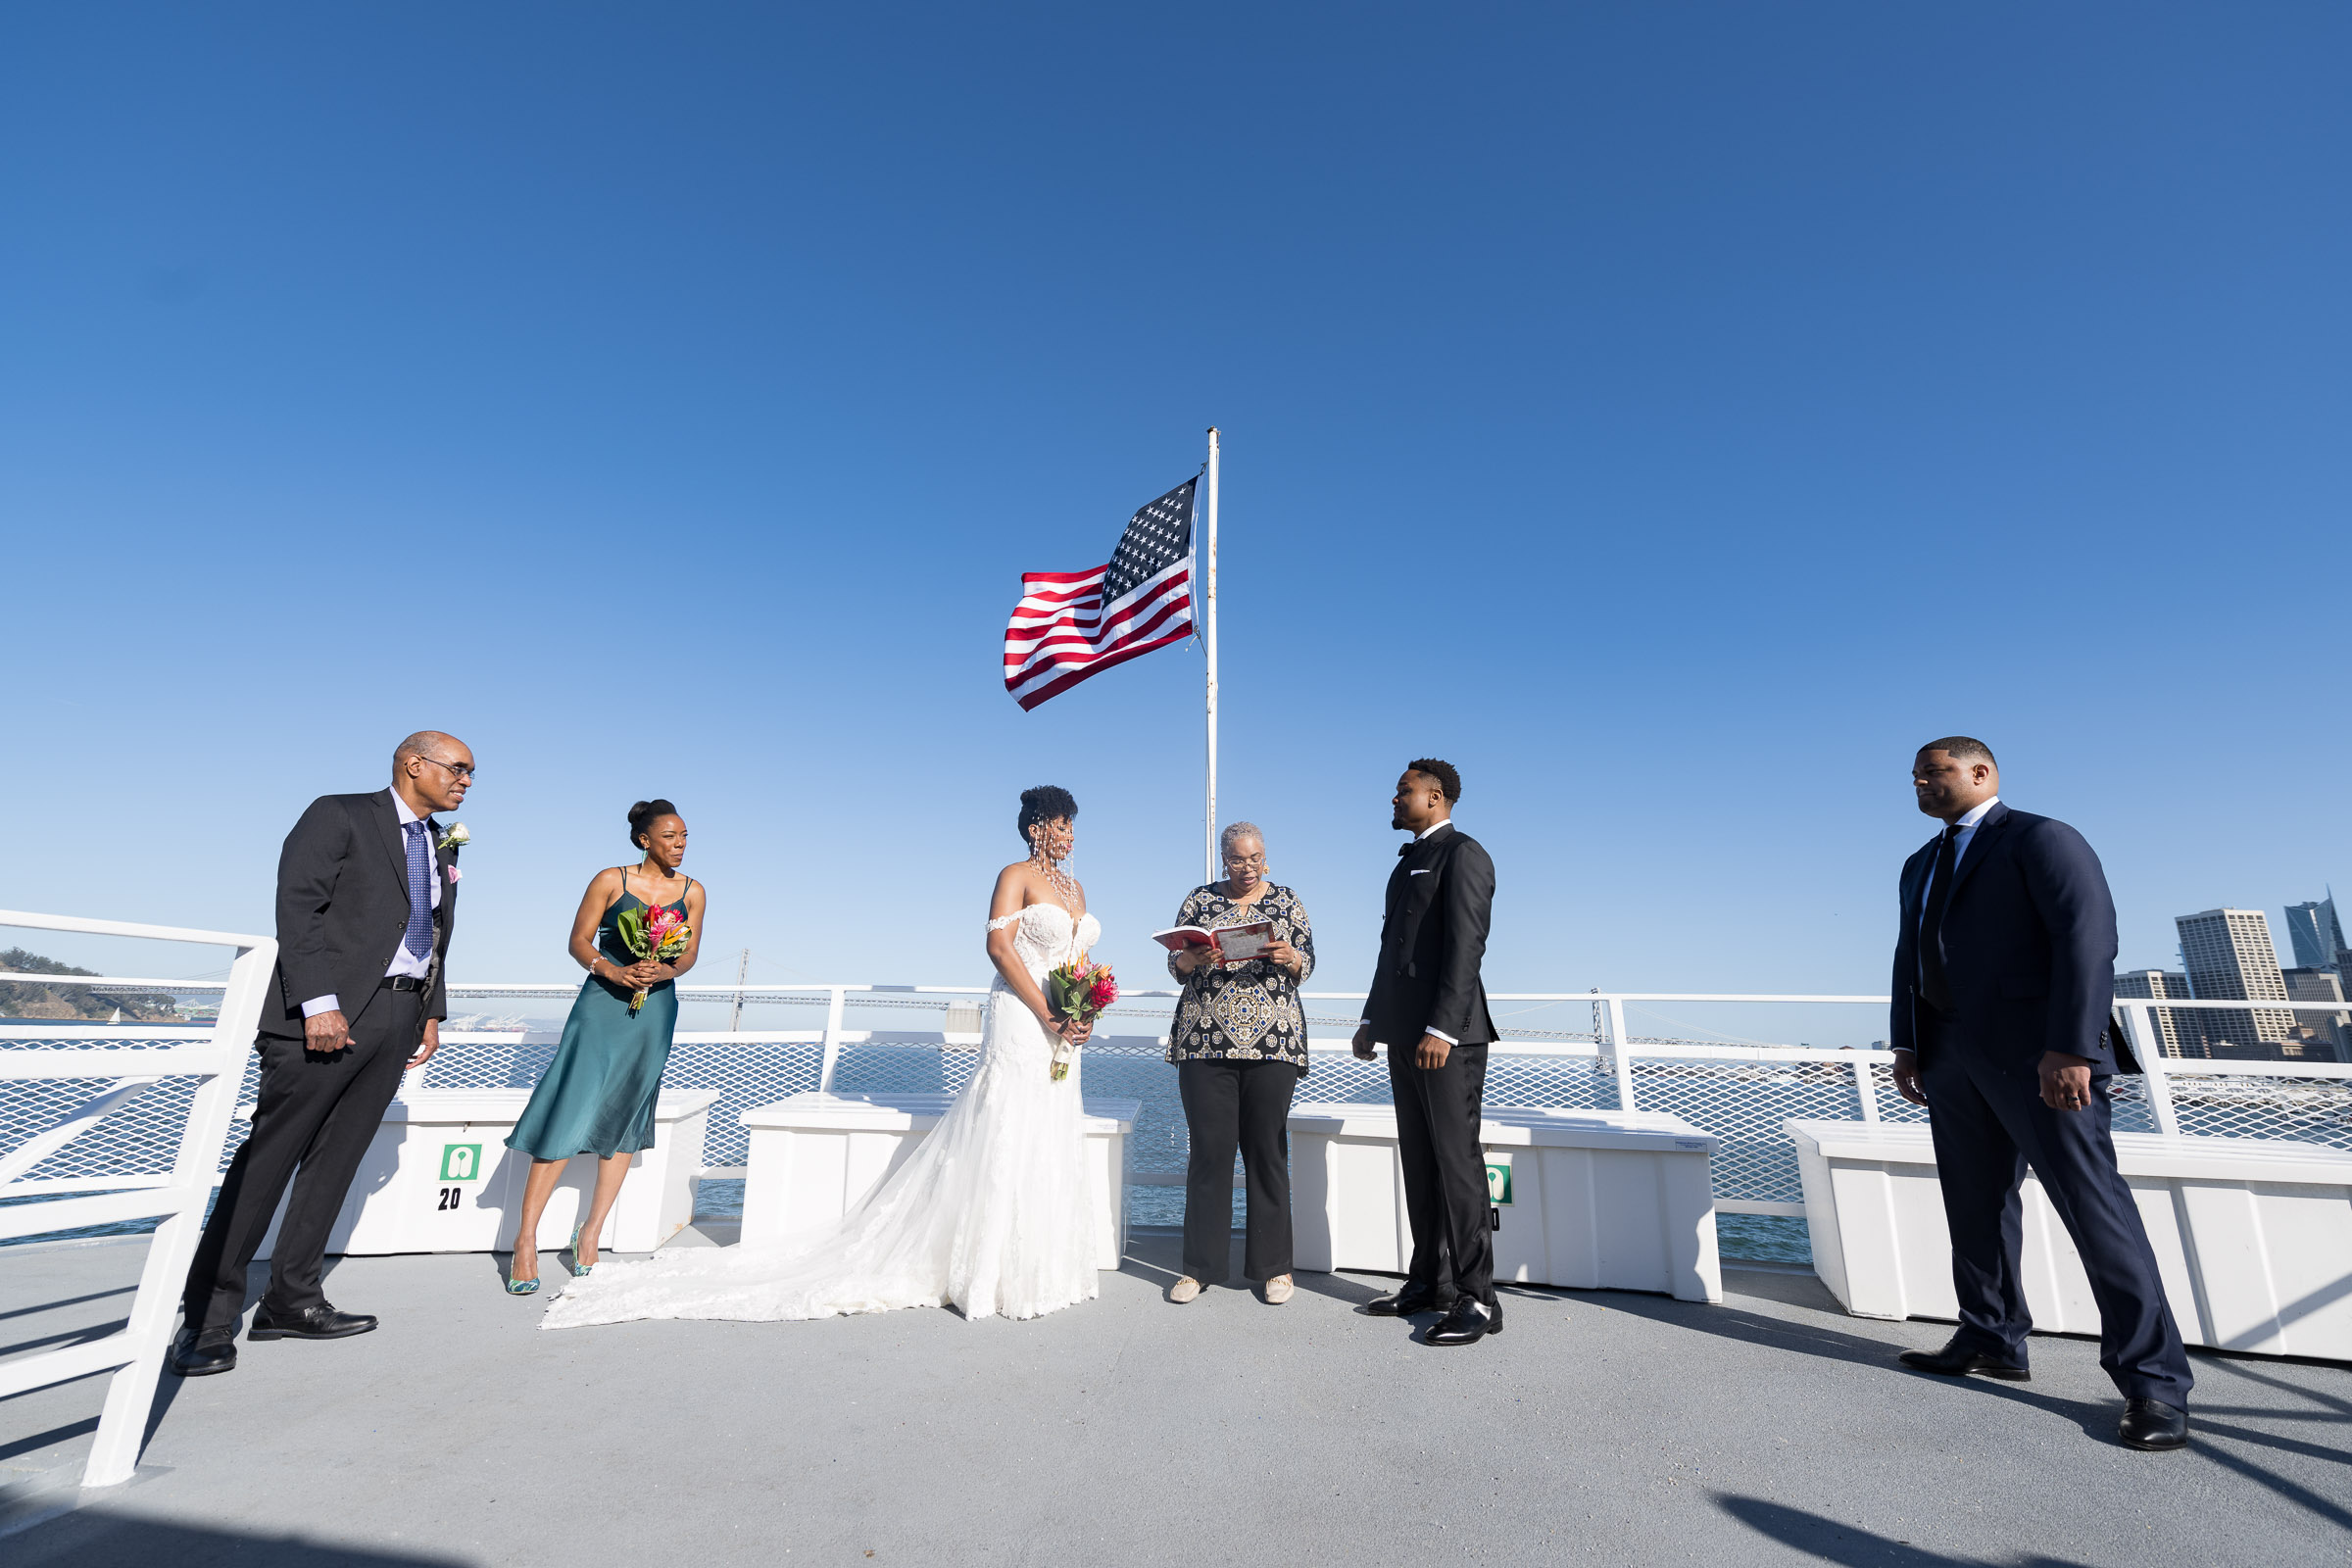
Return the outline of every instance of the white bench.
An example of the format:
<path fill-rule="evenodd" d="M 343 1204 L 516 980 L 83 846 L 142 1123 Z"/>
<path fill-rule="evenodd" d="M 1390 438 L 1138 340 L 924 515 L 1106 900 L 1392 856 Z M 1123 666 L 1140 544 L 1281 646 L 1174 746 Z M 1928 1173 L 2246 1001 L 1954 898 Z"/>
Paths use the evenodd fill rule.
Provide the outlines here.
<path fill-rule="evenodd" d="M 326 1251 L 343 1254 L 508 1250 L 513 1244 L 530 1157 L 504 1147 L 531 1095 L 529 1089 L 404 1089 L 387 1108 L 330 1232 Z M 615 1252 L 651 1252 L 691 1222 L 694 1210 L 693 1176 L 703 1162 L 707 1112 L 718 1091 L 662 1091 L 656 1102 L 654 1146 L 633 1156 L 630 1175 L 597 1244 Z M 585 1212 L 598 1162 L 592 1157 L 571 1161 L 542 1215 L 537 1238 L 542 1250 L 562 1247 Z M 282 1200 L 258 1255 L 270 1257 L 284 1206 Z"/>
<path fill-rule="evenodd" d="M 745 1243 L 782 1238 L 840 1217 L 905 1162 L 956 1098 L 946 1094 L 837 1095 L 809 1092 L 745 1111 L 738 1119 L 750 1133 L 741 1238 Z M 1099 1204 L 1098 1268 L 1117 1270 L 1126 1248 L 1125 1144 L 1141 1109 L 1137 1101 L 1088 1098 L 1083 1104 L 1088 1163 Z"/>
<path fill-rule="evenodd" d="M 2292 1141 L 2116 1134 L 2118 1165 L 2133 1192 L 2176 1319 L 2187 1343 L 2231 1350 L 2352 1361 L 2352 1152 Z M 1930 1132 L 1925 1125 L 1792 1120 L 1785 1124 L 1797 1148 L 1816 1273 L 1852 1315 L 1956 1320 L 1948 1237 Z M 2101 1321 L 2078 1253 L 2037 1180 L 2030 1176 L 2023 1187 L 2022 1276 L 2035 1330 L 2096 1335 Z"/>
<path fill-rule="evenodd" d="M 1502 1216 L 1494 1238 L 1496 1280 L 1580 1289 L 1618 1289 L 1668 1294 L 1685 1300 L 1721 1301 L 1722 1292 L 1709 1163 L 1717 1139 L 1666 1113 L 1562 1112 L 1496 1107 L 1482 1122 L 1491 1196 Z M 1296 1259 L 1301 1269 L 1403 1273 L 1412 1250 L 1394 1109 L 1387 1104 L 1305 1104 L 1296 1105 L 1290 1119 Z"/>

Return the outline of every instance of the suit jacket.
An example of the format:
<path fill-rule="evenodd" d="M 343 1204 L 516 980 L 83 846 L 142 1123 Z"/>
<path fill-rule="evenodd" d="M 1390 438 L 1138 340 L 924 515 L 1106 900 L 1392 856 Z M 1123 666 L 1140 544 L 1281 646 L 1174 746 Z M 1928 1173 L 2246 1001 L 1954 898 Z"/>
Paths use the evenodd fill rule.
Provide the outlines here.
<path fill-rule="evenodd" d="M 311 805 L 284 841 L 277 879 L 276 921 L 280 953 L 259 1030 L 266 1035 L 300 1038 L 303 1034 L 302 1003 L 330 993 L 336 996 L 348 1020 L 356 1022 L 378 995 L 385 969 L 402 940 L 410 914 L 406 853 L 390 788 L 370 793 L 323 796 Z M 439 849 L 440 825 L 429 816 L 424 819 L 435 848 L 433 873 L 442 886 L 435 916 L 430 987 L 424 1017 L 447 1017 L 445 963 L 459 884 L 448 875 L 458 852 Z"/>
<path fill-rule="evenodd" d="M 1426 1030 L 1436 1029 L 1463 1044 L 1489 1044 L 1496 1038 L 1479 970 L 1490 927 L 1495 873 L 1491 858 L 1478 842 L 1448 825 L 1406 848 L 1389 881 L 1378 966 L 1365 1008 L 1376 1040 L 1401 1049 L 1416 1045 Z"/>
<path fill-rule="evenodd" d="M 2118 941 L 2114 905 L 2099 859 L 2079 832 L 2064 822 L 1996 805 L 1982 819 L 1957 868 L 1941 930 L 1943 959 L 1953 1006 L 1932 1031 L 1935 1047 L 1955 1044 L 1979 1050 L 1997 1062 L 2032 1067 L 2047 1050 L 2087 1057 L 2095 1074 L 2112 1074 L 2119 1066 L 2107 1041 Z M 1941 839 L 1939 834 L 1906 860 L 1900 878 L 1901 917 L 1893 968 L 1889 1046 L 1919 1052 L 1926 1003 L 1917 997 L 1923 894 Z"/>

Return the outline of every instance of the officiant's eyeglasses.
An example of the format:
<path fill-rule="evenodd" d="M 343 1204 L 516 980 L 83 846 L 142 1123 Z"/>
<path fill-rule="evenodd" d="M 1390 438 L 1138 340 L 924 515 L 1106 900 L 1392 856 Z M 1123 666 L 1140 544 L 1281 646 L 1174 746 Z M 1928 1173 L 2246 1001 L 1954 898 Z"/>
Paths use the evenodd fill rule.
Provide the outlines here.
<path fill-rule="evenodd" d="M 455 776 L 471 780 L 475 775 L 475 767 L 474 763 L 456 764 L 419 753 L 421 760 L 431 762 L 450 772 Z"/>
<path fill-rule="evenodd" d="M 1252 856 L 1240 856 L 1228 854 L 1223 858 L 1223 863 L 1231 867 L 1244 868 L 1253 867 L 1262 869 L 1267 863 L 1266 855 L 1262 852 Z"/>

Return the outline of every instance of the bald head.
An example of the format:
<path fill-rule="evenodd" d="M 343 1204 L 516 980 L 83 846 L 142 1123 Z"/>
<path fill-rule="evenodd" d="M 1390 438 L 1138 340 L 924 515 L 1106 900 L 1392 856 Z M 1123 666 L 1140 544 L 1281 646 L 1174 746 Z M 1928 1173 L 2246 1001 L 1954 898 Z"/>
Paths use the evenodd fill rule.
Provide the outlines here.
<path fill-rule="evenodd" d="M 474 757 L 465 743 L 444 732 L 425 730 L 409 735 L 395 748 L 392 786 L 420 817 L 435 811 L 455 809 L 463 801 L 473 779 Z"/>
<path fill-rule="evenodd" d="M 452 748 L 463 750 L 463 745 L 444 732 L 425 730 L 410 734 L 396 746 L 393 762 L 396 773 L 402 770 L 407 760 L 412 757 L 429 758 L 438 755 L 447 756 L 447 751 L 436 752 L 436 748 Z"/>

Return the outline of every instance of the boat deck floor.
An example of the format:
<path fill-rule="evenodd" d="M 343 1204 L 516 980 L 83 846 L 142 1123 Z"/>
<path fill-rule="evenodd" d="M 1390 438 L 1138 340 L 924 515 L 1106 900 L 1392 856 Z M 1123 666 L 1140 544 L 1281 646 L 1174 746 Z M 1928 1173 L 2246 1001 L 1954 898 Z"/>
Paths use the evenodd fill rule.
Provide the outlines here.
<path fill-rule="evenodd" d="M 104 1384 L 92 1378 L 0 1401 L 0 1466 L 16 1518 L 1 1552 L 19 1568 L 58 1565 L 482 1565 L 985 1564 L 1801 1563 L 1926 1565 L 2344 1564 L 2352 1549 L 2352 1369 L 2199 1352 L 2193 1448 L 2151 1456 L 2113 1442 L 2119 1405 L 2089 1341 L 2036 1338 L 2030 1386 L 1907 1374 L 1894 1352 L 1942 1343 L 1945 1326 L 1847 1318 L 1810 1275 L 1732 1270 L 1719 1307 L 1626 1293 L 1514 1292 L 1504 1333 L 1469 1349 L 1426 1348 L 1410 1327 L 1358 1310 L 1386 1282 L 1368 1275 L 1305 1275 L 1286 1307 L 1226 1288 L 1179 1309 L 1164 1302 L 1176 1239 L 1146 1233 L 1097 1301 L 1033 1323 L 972 1322 L 933 1309 L 803 1324 L 662 1322 L 542 1334 L 537 1301 L 505 1298 L 489 1255 L 354 1256 L 332 1266 L 337 1304 L 382 1315 L 380 1331 L 345 1342 L 246 1345 L 233 1374 L 161 1384 L 140 1476 L 119 1489 L 74 1494 Z M 0 1250 L 0 1355 L 73 1342 L 121 1322 L 145 1248 L 135 1241 Z"/>

